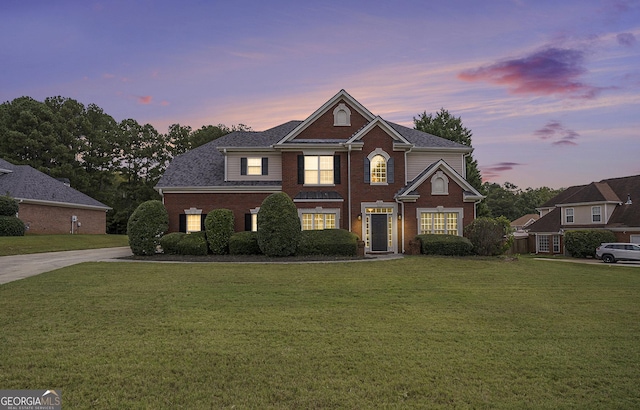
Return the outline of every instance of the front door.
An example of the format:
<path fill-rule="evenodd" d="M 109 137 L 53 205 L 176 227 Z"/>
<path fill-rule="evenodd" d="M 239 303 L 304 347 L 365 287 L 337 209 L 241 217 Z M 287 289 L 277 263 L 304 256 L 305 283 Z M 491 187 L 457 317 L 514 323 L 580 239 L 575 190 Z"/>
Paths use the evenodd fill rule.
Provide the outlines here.
<path fill-rule="evenodd" d="M 387 242 L 388 235 L 387 218 L 387 214 L 371 214 L 371 251 L 388 251 Z"/>

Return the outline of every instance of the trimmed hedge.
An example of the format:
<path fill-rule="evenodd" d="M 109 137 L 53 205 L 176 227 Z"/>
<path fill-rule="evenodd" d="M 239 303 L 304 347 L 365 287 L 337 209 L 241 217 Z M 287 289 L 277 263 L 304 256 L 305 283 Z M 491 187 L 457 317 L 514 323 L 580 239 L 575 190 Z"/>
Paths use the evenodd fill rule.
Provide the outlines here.
<path fill-rule="evenodd" d="M 177 245 L 179 254 L 184 255 L 208 255 L 208 248 L 207 244 L 206 235 L 204 231 L 200 232 L 194 232 L 186 235 L 179 241 Z"/>
<path fill-rule="evenodd" d="M 18 218 L 14 216 L 6 216 L 2 215 L 0 218 L 0 236 L 24 236 L 25 232 L 25 226 L 23 222 Z"/>
<path fill-rule="evenodd" d="M 204 222 L 206 234 L 206 238 L 210 249 L 213 254 L 219 255 L 228 254 L 229 252 L 229 240 L 235 231 L 234 226 L 234 216 L 232 211 L 228 209 L 215 209 L 208 213 Z"/>
<path fill-rule="evenodd" d="M 245 231 L 241 232 L 238 232 L 232 235 L 229 241 L 229 253 L 232 255 L 258 255 L 262 254 L 262 253 L 258 244 L 258 237 L 257 232 Z"/>
<path fill-rule="evenodd" d="M 340 229 L 328 229 L 326 230 L 314 230 L 302 231 L 301 237 L 297 253 L 299 255 L 326 255 L 353 256 L 357 256 L 357 246 L 358 236 L 346 230 Z"/>
<path fill-rule="evenodd" d="M 577 230 L 565 231 L 564 236 L 564 243 L 566 252 L 571 256 L 578 258 L 595 257 L 595 250 L 602 243 L 617 241 L 615 234 L 611 231 L 607 230 L 597 230 Z"/>
<path fill-rule="evenodd" d="M 19 208 L 18 202 L 9 196 L 5 195 L 0 197 L 0 216 L 15 217 L 18 212 Z"/>
<path fill-rule="evenodd" d="M 152 200 L 141 203 L 134 211 L 128 221 L 127 228 L 127 233 L 129 237 L 129 244 L 134 255 L 153 255 L 160 244 L 160 239 L 168 227 L 169 220 L 167 211 L 161 201 L 157 200 Z"/>
<path fill-rule="evenodd" d="M 161 237 L 160 241 L 160 245 L 162 249 L 164 254 L 179 254 L 178 242 L 179 243 L 187 233 L 179 232 L 170 233 L 165 235 Z"/>
<path fill-rule="evenodd" d="M 472 243 L 466 238 L 460 236 L 444 234 L 424 234 L 416 236 L 416 239 L 420 241 L 421 245 L 421 253 L 429 255 L 463 256 L 471 254 L 473 247 Z"/>
<path fill-rule="evenodd" d="M 295 254 L 297 249 L 301 234 L 301 227 L 297 209 L 290 197 L 286 193 L 280 192 L 269 195 L 262 203 L 258 215 L 258 243 L 261 250 L 265 255 L 272 257 L 280 257 L 289 256 Z"/>

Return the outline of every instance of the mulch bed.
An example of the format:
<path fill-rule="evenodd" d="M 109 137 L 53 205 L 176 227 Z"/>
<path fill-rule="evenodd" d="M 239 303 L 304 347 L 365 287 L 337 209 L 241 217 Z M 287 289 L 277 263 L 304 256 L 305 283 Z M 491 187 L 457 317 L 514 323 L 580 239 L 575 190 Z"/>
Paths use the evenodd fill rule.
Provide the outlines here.
<path fill-rule="evenodd" d="M 309 262 L 326 261 L 324 262 L 337 261 L 362 260 L 368 258 L 344 256 L 330 256 L 318 255 L 300 256 L 278 257 L 268 257 L 264 255 L 210 255 L 202 256 L 157 254 L 152 256 L 132 256 L 120 258 L 126 260 L 133 260 L 155 262 L 159 261 L 174 262 L 201 262 L 205 263 L 216 262 L 233 262 L 266 263 L 273 262 L 277 263 L 294 262 Z"/>

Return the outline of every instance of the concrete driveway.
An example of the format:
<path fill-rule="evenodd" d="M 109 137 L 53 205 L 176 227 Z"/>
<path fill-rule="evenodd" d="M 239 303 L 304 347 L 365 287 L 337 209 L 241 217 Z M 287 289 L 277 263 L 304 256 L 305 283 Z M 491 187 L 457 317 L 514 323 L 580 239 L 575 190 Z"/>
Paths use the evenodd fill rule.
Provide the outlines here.
<path fill-rule="evenodd" d="M 84 262 L 104 261 L 116 258 L 133 255 L 129 247 L 118 247 L 116 248 L 106 248 L 87 250 L 56 252 L 9 256 L 0 257 L 0 284 L 6 283 L 60 268 Z"/>

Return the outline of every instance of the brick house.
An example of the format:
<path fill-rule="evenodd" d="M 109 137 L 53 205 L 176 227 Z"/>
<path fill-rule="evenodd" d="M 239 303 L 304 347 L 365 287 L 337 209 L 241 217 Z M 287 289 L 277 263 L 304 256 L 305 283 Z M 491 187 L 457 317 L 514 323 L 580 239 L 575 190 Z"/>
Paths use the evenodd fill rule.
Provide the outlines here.
<path fill-rule="evenodd" d="M 297 206 L 303 230 L 341 228 L 356 233 L 365 243 L 365 252 L 402 253 L 417 233 L 445 233 L 462 235 L 464 227 L 475 219 L 476 204 L 484 197 L 466 181 L 465 157 L 473 151 L 469 147 L 387 121 L 373 114 L 342 89 L 304 121 L 291 121 L 262 132 L 236 131 L 174 158 L 156 187 L 169 213 L 169 231 L 191 232 L 201 230 L 205 214 L 215 208 L 230 208 L 234 213 L 236 231 L 256 230 L 257 213 L 262 202 L 271 193 L 285 191 Z"/>
<path fill-rule="evenodd" d="M 18 201 L 19 205 L 18 217 L 26 224 L 27 233 L 36 234 L 106 234 L 106 212 L 111 208 L 92 198 L 72 188 L 67 184 L 51 177 L 27 165 L 15 165 L 7 161 L 0 159 L 0 195 L 8 195 Z"/>
<path fill-rule="evenodd" d="M 540 214 L 540 219 L 529 226 L 530 249 L 535 249 L 535 253 L 564 254 L 563 234 L 568 230 L 591 229 L 605 229 L 614 232 L 618 242 L 631 242 L 640 243 L 640 175 L 608 179 L 584 185 L 569 187 L 537 209 Z"/>

